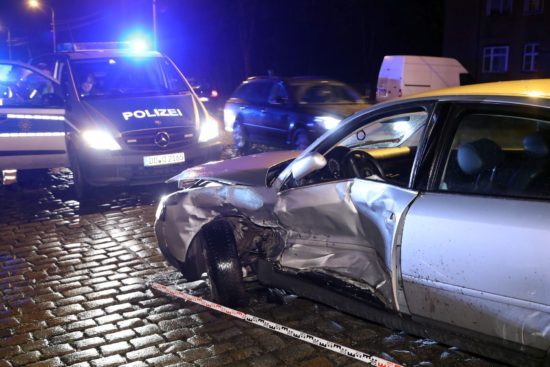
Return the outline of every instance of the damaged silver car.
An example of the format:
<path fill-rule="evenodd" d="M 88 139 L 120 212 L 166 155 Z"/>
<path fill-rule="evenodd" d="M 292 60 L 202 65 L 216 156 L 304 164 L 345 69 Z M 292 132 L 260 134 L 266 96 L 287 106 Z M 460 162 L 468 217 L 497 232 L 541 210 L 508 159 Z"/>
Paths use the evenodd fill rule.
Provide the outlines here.
<path fill-rule="evenodd" d="M 335 129 L 326 133 L 303 152 L 272 152 L 207 164 L 186 170 L 174 178 L 182 189 L 164 198 L 158 208 L 155 229 L 162 254 L 191 281 L 207 272 L 214 300 L 226 305 L 246 304 L 245 279 L 256 279 L 265 286 L 285 289 L 353 314 L 399 329 L 521 366 L 549 364 L 550 332 L 550 241 L 550 80 L 488 84 L 456 88 L 375 106 L 351 116 Z"/>

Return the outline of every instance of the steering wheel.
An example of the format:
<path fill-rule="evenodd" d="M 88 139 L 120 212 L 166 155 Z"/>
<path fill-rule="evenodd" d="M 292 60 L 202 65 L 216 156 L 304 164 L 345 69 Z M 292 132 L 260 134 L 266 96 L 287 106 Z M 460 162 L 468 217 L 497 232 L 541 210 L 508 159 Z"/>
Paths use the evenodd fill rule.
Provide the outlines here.
<path fill-rule="evenodd" d="M 382 168 L 377 160 L 370 154 L 362 150 L 350 150 L 346 155 L 343 160 L 344 164 L 344 168 L 348 177 L 355 177 L 364 178 L 376 175 L 383 179 L 385 178 L 385 174 Z"/>

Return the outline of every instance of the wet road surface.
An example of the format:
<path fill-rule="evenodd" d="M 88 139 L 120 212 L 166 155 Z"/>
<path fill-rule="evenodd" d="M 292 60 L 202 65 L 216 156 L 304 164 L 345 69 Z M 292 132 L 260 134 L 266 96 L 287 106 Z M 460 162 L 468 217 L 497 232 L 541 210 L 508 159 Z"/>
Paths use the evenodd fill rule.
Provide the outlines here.
<path fill-rule="evenodd" d="M 163 259 L 156 247 L 153 226 L 156 204 L 163 193 L 172 191 L 175 187 L 163 185 L 125 189 L 108 188 L 97 191 L 91 199 L 91 204 L 81 208 L 72 191 L 70 170 L 48 173 L 31 182 L 0 188 L 0 366 L 76 366 L 80 367 L 125 366 L 139 367 L 144 366 L 361 366 L 365 364 L 334 353 L 189 303 L 152 292 L 149 286 L 152 281 L 179 287 L 186 286 L 199 295 L 209 295 L 203 281 L 187 284 Z M 424 339 L 420 339 L 367 322 L 304 299 L 296 298 L 283 305 L 271 302 L 267 291 L 259 289 L 252 293 L 252 304 L 243 311 L 379 357 L 412 366 L 499 366 L 499 364 Z"/>

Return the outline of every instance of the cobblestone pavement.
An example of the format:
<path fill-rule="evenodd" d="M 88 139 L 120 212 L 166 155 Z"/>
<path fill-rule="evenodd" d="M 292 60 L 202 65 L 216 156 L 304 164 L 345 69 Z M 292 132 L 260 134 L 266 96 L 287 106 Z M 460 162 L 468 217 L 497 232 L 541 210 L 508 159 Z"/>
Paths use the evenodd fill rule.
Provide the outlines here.
<path fill-rule="evenodd" d="M 158 186 L 143 188 L 100 190 L 93 199 L 94 205 L 81 208 L 74 199 L 70 185 L 71 176 L 68 171 L 49 174 L 34 182 L 0 189 L 0 366 L 76 366 L 80 367 L 125 366 L 316 366 L 360 366 L 364 364 L 339 355 L 188 303 L 154 293 L 148 287 L 150 280 L 161 281 L 166 284 L 181 284 L 182 278 L 166 264 L 157 249 L 152 225 L 158 197 L 174 187 Z M 244 311 L 386 359 L 398 361 L 409 366 L 469 366 L 482 367 L 496 364 L 435 343 L 390 330 L 303 299 L 296 299 L 284 305 L 269 303 L 266 291 L 258 290 L 252 294 L 252 303 Z M 205 290 L 203 282 L 193 283 L 199 293 Z"/>

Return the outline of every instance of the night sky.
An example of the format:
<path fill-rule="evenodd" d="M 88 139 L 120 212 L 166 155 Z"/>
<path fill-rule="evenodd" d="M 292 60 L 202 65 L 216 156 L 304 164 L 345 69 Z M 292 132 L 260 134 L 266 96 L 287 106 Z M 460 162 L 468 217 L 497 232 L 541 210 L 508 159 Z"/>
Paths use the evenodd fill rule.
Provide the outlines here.
<path fill-rule="evenodd" d="M 382 57 L 386 54 L 404 54 L 441 55 L 443 31 L 443 0 L 166 0 L 157 0 L 158 48 L 172 58 L 186 75 L 209 80 L 220 88 L 223 93 L 230 93 L 246 76 L 266 74 L 269 68 L 279 75 L 319 75 L 337 78 L 363 89 L 375 82 Z M 152 37 L 152 0 L 49 0 L 44 3 L 55 8 L 58 42 L 99 41 L 121 40 L 133 33 L 140 33 Z M 7 27 L 11 31 L 14 58 L 23 61 L 51 50 L 50 11 L 46 7 L 42 11 L 26 8 L 24 0 L 0 0 L 0 58 L 7 58 Z"/>

